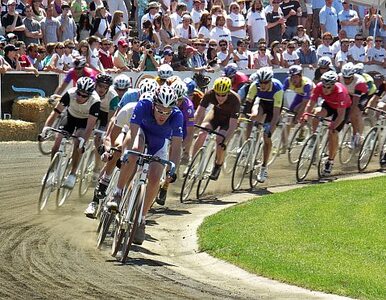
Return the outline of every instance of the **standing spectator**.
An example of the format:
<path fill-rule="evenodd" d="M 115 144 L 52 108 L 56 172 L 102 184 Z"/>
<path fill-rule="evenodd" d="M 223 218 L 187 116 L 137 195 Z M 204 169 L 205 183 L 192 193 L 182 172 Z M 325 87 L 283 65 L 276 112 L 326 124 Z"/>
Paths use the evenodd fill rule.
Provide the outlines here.
<path fill-rule="evenodd" d="M 312 35 L 315 40 L 321 36 L 321 31 L 320 16 L 320 12 L 325 3 L 325 1 L 323 0 L 311 0 L 312 12 Z"/>
<path fill-rule="evenodd" d="M 62 7 L 62 13 L 58 18 L 59 23 L 60 21 L 59 36 L 59 41 L 64 41 L 68 39 L 74 41 L 75 41 L 77 32 L 76 33 L 77 27 L 73 18 L 69 16 L 70 8 L 69 4 L 65 2 L 63 2 Z"/>
<path fill-rule="evenodd" d="M 375 39 L 375 46 L 368 50 L 368 64 L 374 64 L 382 66 L 384 66 L 385 68 L 386 51 L 382 46 L 383 39 L 379 36 L 378 35 Z"/>
<path fill-rule="evenodd" d="M 257 69 L 264 67 L 268 67 L 271 66 L 271 60 L 268 54 L 267 53 L 266 45 L 264 44 L 260 44 L 257 51 L 254 53 L 253 58 L 253 66 L 256 70 Z"/>
<path fill-rule="evenodd" d="M 143 26 L 146 21 L 150 21 L 151 23 L 152 24 L 154 20 L 158 15 L 159 17 L 159 10 L 160 6 L 159 3 L 155 2 L 150 2 L 148 6 L 148 13 L 147 13 L 142 17 L 141 22 L 141 28 L 143 28 Z"/>
<path fill-rule="evenodd" d="M 296 46 L 294 41 L 290 41 L 287 46 L 287 50 L 283 52 L 283 67 L 288 68 L 292 65 L 298 65 L 300 64 L 299 57 L 296 51 L 295 50 Z"/>
<path fill-rule="evenodd" d="M 364 24 L 365 30 L 368 34 L 370 36 L 376 36 L 380 35 L 380 32 L 384 25 L 383 17 L 379 14 L 378 15 L 377 10 L 378 9 L 373 6 L 371 6 L 368 11 L 368 14 L 365 15 L 364 20 Z"/>
<path fill-rule="evenodd" d="M 40 0 L 32 0 L 32 7 L 34 15 L 34 19 L 39 22 L 41 22 L 46 16 L 46 12 L 44 8 L 42 6 L 42 1 Z"/>
<path fill-rule="evenodd" d="M 119 40 L 122 39 L 128 40 L 130 30 L 127 25 L 127 24 L 124 23 L 124 13 L 118 10 L 114 12 L 110 27 L 111 38 L 115 46 L 116 45 L 117 45 Z"/>
<path fill-rule="evenodd" d="M 353 46 L 349 48 L 348 53 L 348 60 L 351 62 L 355 63 L 362 62 L 362 63 L 365 62 L 366 58 L 365 47 L 364 49 L 363 42 L 363 37 L 361 34 L 357 34 L 355 37 L 355 42 Z"/>
<path fill-rule="evenodd" d="M 270 50 L 271 60 L 270 62 L 273 68 L 278 68 L 282 66 L 283 56 L 283 51 L 281 47 L 281 45 L 279 41 L 275 41 L 271 43 Z"/>
<path fill-rule="evenodd" d="M 341 40 L 340 44 L 341 48 L 337 53 L 335 57 L 335 65 L 339 71 L 340 70 L 341 70 L 343 65 L 348 62 L 348 54 L 349 46 L 350 44 L 348 39 L 346 38 L 345 38 Z"/>
<path fill-rule="evenodd" d="M 283 38 L 287 39 L 291 39 L 297 34 L 298 17 L 300 17 L 302 13 L 302 10 L 298 1 L 292 0 L 284 0 L 280 7 L 286 20 L 286 24 L 285 22 L 286 27 L 285 31 L 283 35 Z"/>
<path fill-rule="evenodd" d="M 251 68 L 252 64 L 252 60 L 251 53 L 247 50 L 247 46 L 244 40 L 239 40 L 237 43 L 237 48 L 233 53 L 233 60 L 236 64 L 239 70 L 243 70 Z"/>
<path fill-rule="evenodd" d="M 250 11 L 248 13 L 247 17 L 247 21 L 248 29 L 247 29 L 250 39 L 250 49 L 256 49 L 258 45 L 258 41 L 261 39 L 267 40 L 266 28 L 267 24 L 265 13 L 263 10 L 262 1 L 260 0 L 253 0 Z"/>
<path fill-rule="evenodd" d="M 229 10 L 230 14 L 228 15 L 227 24 L 227 28 L 230 30 L 231 34 L 231 39 L 233 47 L 236 47 L 238 41 L 247 39 L 246 38 L 246 23 L 244 17 L 240 12 L 240 8 L 238 4 L 234 2 L 232 2 L 229 7 Z"/>
<path fill-rule="evenodd" d="M 12 33 L 16 35 L 19 41 L 20 40 L 24 40 L 24 37 L 25 27 L 23 23 L 22 19 L 18 12 L 15 10 L 16 6 L 16 0 L 8 0 L 7 2 L 7 6 L 8 12 L 2 17 L 1 22 L 2 25 L 5 29 L 5 33 Z"/>
<path fill-rule="evenodd" d="M 100 61 L 99 56 L 99 50 L 101 42 L 100 38 L 96 36 L 90 36 L 88 40 L 89 48 L 89 54 L 88 61 L 89 67 L 100 73 L 104 73 L 104 69 L 103 66 Z"/>
<path fill-rule="evenodd" d="M 162 16 L 161 23 L 161 29 L 159 33 L 160 39 L 161 47 L 163 47 L 167 45 L 171 45 L 175 50 L 179 39 L 176 35 L 174 28 L 172 26 L 171 20 L 169 14 L 166 13 L 166 14 Z"/>
<path fill-rule="evenodd" d="M 103 5 L 102 7 L 98 7 L 96 10 L 95 17 L 92 28 L 90 34 L 92 36 L 94 35 L 100 38 L 110 38 L 110 27 L 109 22 L 107 18 L 107 13 L 106 9 Z"/>
<path fill-rule="evenodd" d="M 303 67 L 307 67 L 311 69 L 315 68 L 317 64 L 317 57 L 315 49 L 310 47 L 310 40 L 306 39 L 301 41 L 301 47 L 296 51 L 299 58 L 299 61 L 302 66 Z"/>
<path fill-rule="evenodd" d="M 76 24 L 81 24 L 81 17 L 84 13 L 85 14 L 87 15 L 88 7 L 87 2 L 84 0 L 73 0 L 71 3 L 71 13 L 73 17 Z"/>
<path fill-rule="evenodd" d="M 190 44 L 193 40 L 197 38 L 197 33 L 193 25 L 191 25 L 191 16 L 187 13 L 182 16 L 182 18 L 183 22 L 176 27 L 176 35 L 179 39 L 177 40 L 181 43 Z"/>
<path fill-rule="evenodd" d="M 117 50 L 114 55 L 114 66 L 121 71 L 130 71 L 130 63 L 127 54 L 128 49 L 129 45 L 128 44 L 125 40 L 122 39 L 118 41 L 118 43 Z"/>
<path fill-rule="evenodd" d="M 90 53 L 89 55 L 90 50 L 89 49 L 89 45 L 87 41 L 88 40 L 82 40 L 78 43 L 77 47 L 78 53 L 79 51 L 79 56 L 83 58 L 86 62 L 88 60 Z"/>
<path fill-rule="evenodd" d="M 331 45 L 331 43 L 333 39 L 331 33 L 327 32 L 324 32 L 322 38 L 322 44 L 319 45 L 317 49 L 317 53 L 318 59 L 323 56 L 327 56 L 331 58 L 332 60 L 333 56 L 333 51 Z"/>
<path fill-rule="evenodd" d="M 352 9 L 350 9 L 350 4 L 349 0 L 343 0 L 343 10 L 339 12 L 339 18 L 340 24 L 342 29 L 345 30 L 348 38 L 354 38 L 355 36 L 358 32 L 360 21 L 359 17 L 356 11 Z"/>
<path fill-rule="evenodd" d="M 56 43 L 59 41 L 60 27 L 60 22 L 55 18 L 53 18 L 53 7 L 54 6 L 50 5 L 47 8 L 47 15 L 43 20 L 41 23 L 42 32 L 43 36 L 43 42 L 46 46 L 49 43 Z"/>
<path fill-rule="evenodd" d="M 303 25 L 302 26 L 301 24 L 297 26 L 297 28 L 296 35 L 292 38 L 296 39 L 295 38 L 300 42 L 304 41 L 305 40 L 310 40 L 310 38 L 306 33 L 306 31 Z"/>
<path fill-rule="evenodd" d="M 201 17 L 198 28 L 198 38 L 203 39 L 205 39 L 205 41 L 209 41 L 210 39 L 210 32 L 212 28 L 212 22 L 210 14 L 208 12 L 204 12 Z"/>
<path fill-rule="evenodd" d="M 89 35 L 90 37 L 90 32 L 92 27 L 90 23 L 90 19 L 88 15 L 86 14 L 82 14 L 80 17 L 78 26 L 77 27 L 77 39 L 80 43 L 80 41 L 88 39 Z"/>
<path fill-rule="evenodd" d="M 66 71 L 64 69 L 64 65 L 62 57 L 64 53 L 64 44 L 61 42 L 60 42 L 56 44 L 55 48 L 55 52 L 52 57 L 50 63 L 50 71 L 52 71 L 58 73 L 66 73 Z"/>
<path fill-rule="evenodd" d="M 160 47 L 160 42 L 158 36 L 154 31 L 151 21 L 148 20 L 144 22 L 142 32 L 142 40 L 145 41 L 145 44 L 148 45 L 154 50 Z"/>
<path fill-rule="evenodd" d="M 326 32 L 330 32 L 333 37 L 336 37 L 338 34 L 338 17 L 337 13 L 335 9 L 332 5 L 333 4 L 333 0 L 325 0 L 325 4 L 320 11 L 319 15 L 321 30 L 322 34 Z"/>
<path fill-rule="evenodd" d="M 108 10 L 108 6 L 107 1 L 101 0 L 92 0 L 89 5 L 89 9 L 91 14 L 92 20 L 93 21 L 96 15 L 96 11 L 98 7 L 105 7 L 107 11 Z"/>
<path fill-rule="evenodd" d="M 71 40 L 66 40 L 64 43 L 65 49 L 64 47 L 64 52 L 62 57 L 64 66 L 63 69 L 63 70 L 67 71 L 71 69 L 73 67 L 74 59 L 73 52 L 75 49 L 75 45 L 73 41 Z"/>
<path fill-rule="evenodd" d="M 124 0 L 108 0 L 107 2 L 108 4 L 109 12 L 113 14 L 115 14 L 115 12 L 120 11 L 123 15 L 122 19 L 121 21 L 126 24 L 128 24 L 129 19 L 128 12 L 128 8 Z"/>
<path fill-rule="evenodd" d="M 272 43 L 273 41 L 277 41 L 281 42 L 282 40 L 282 35 L 285 29 L 285 19 L 281 11 L 279 11 L 280 7 L 280 0 L 273 0 L 272 3 L 272 11 L 266 14 L 267 25 L 268 33 L 268 43 Z"/>
<path fill-rule="evenodd" d="M 201 0 L 193 0 L 193 7 L 191 12 L 192 20 L 194 26 L 197 31 L 199 30 L 199 27 L 202 14 L 205 12 L 203 8 L 202 9 L 202 4 Z"/>
<path fill-rule="evenodd" d="M 171 17 L 172 24 L 174 29 L 178 26 L 176 25 L 182 24 L 182 16 L 186 11 L 187 13 L 187 7 L 185 3 L 178 3 L 176 9 L 176 11 L 172 13 L 170 17 Z"/>
<path fill-rule="evenodd" d="M 217 15 L 215 26 L 210 32 L 210 38 L 216 40 L 226 39 L 230 44 L 231 42 L 231 34 L 229 30 L 225 26 L 225 18 L 223 15 L 219 15 L 218 17 Z"/>
<path fill-rule="evenodd" d="M 27 5 L 25 9 L 26 18 L 25 18 L 23 22 L 25 27 L 25 38 L 24 40 L 27 46 L 32 43 L 39 44 L 40 40 L 43 36 L 40 23 L 33 19 L 33 13 L 31 5 Z"/>
<path fill-rule="evenodd" d="M 18 12 L 20 16 L 24 17 L 26 16 L 25 14 L 25 10 L 26 6 L 30 3 L 27 3 L 30 1 L 24 0 L 19 0 L 17 3 L 16 8 L 15 8 L 17 12 Z"/>
<path fill-rule="evenodd" d="M 233 47 L 231 43 L 229 43 L 228 42 L 226 39 L 220 39 L 219 44 L 220 51 L 217 54 L 217 56 L 219 60 L 220 66 L 223 68 L 228 65 L 229 62 L 232 58 L 233 60 Z M 228 44 L 229 44 L 229 50 L 228 48 Z"/>

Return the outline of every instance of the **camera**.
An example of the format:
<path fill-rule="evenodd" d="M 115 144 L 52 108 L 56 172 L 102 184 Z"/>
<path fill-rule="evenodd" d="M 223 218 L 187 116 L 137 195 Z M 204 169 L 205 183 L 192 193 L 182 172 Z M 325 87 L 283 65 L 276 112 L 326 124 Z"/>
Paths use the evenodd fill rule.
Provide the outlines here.
<path fill-rule="evenodd" d="M 146 51 L 147 50 L 151 49 L 151 45 L 150 44 L 146 44 L 145 49 L 146 47 Z"/>

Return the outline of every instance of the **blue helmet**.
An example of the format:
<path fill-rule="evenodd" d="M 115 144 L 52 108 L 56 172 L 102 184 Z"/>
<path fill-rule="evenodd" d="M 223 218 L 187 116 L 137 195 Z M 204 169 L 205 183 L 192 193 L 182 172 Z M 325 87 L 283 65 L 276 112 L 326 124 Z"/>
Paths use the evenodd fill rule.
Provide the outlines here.
<path fill-rule="evenodd" d="M 192 94 L 197 87 L 197 85 L 195 81 L 191 78 L 185 78 L 184 81 L 185 85 L 186 83 L 187 90 L 187 94 L 190 95 Z"/>
<path fill-rule="evenodd" d="M 227 77 L 231 77 L 235 75 L 237 71 L 238 66 L 236 65 L 238 64 L 233 63 L 229 63 L 224 69 L 224 75 Z"/>

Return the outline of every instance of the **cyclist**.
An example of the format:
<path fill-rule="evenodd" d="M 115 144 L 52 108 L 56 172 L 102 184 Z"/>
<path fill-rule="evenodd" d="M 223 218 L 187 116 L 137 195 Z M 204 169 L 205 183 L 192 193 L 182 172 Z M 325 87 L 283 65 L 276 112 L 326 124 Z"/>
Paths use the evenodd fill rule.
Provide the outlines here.
<path fill-rule="evenodd" d="M 239 89 L 245 84 L 249 82 L 249 77 L 245 74 L 239 71 L 237 71 L 238 67 L 236 63 L 230 63 L 224 68 L 223 72 L 223 76 L 230 78 L 232 82 L 232 90 L 238 93 Z"/>
<path fill-rule="evenodd" d="M 322 75 L 321 80 L 313 90 L 310 100 L 306 108 L 306 113 L 311 113 L 320 97 L 324 99 L 322 106 L 315 109 L 315 113 L 317 116 L 326 117 L 332 116 L 332 121 L 329 126 L 328 139 L 328 149 L 329 157 L 324 166 L 323 175 L 325 176 L 330 174 L 332 170 L 338 146 L 338 135 L 348 118 L 351 104 L 351 99 L 345 86 L 338 82 L 338 74 L 333 71 L 328 71 Z M 313 130 L 315 133 L 319 121 L 315 117 L 312 124 Z M 307 116 L 305 116 L 301 119 L 308 120 Z"/>
<path fill-rule="evenodd" d="M 83 146 L 90 136 L 99 116 L 101 103 L 98 95 L 95 91 L 95 83 L 90 77 L 82 77 L 78 79 L 76 87 L 69 89 L 62 97 L 46 121 L 41 136 L 45 136 L 51 126 L 57 117 L 61 114 L 65 107 L 67 107 L 67 122 L 62 129 L 70 133 L 74 133 L 79 138 L 74 141 L 74 149 L 72 155 L 72 165 L 70 174 L 66 179 L 64 183 L 65 187 L 72 189 L 76 182 L 76 172 L 82 153 Z M 52 157 L 58 150 L 63 136 L 59 133 L 56 137 L 52 150 Z"/>
<path fill-rule="evenodd" d="M 355 149 L 361 143 L 364 126 L 362 112 L 366 106 L 368 99 L 368 87 L 364 77 L 358 74 L 355 74 L 354 64 L 350 62 L 343 65 L 341 72 L 339 76 L 339 80 L 347 89 L 349 93 L 352 100 L 352 106 L 350 110 L 350 119 L 353 129 L 353 135 L 351 141 L 350 148 Z"/>
<path fill-rule="evenodd" d="M 196 124 L 200 125 L 206 128 L 215 130 L 219 127 L 219 133 L 225 135 L 225 139 L 223 142 L 221 137 L 217 137 L 216 156 L 215 163 L 210 176 L 210 180 L 217 180 L 224 160 L 226 145 L 229 141 L 238 125 L 238 117 L 240 109 L 240 102 L 239 97 L 235 92 L 231 90 L 231 79 L 225 76 L 215 79 L 213 89 L 206 92 L 196 111 L 195 116 Z M 194 156 L 202 146 L 204 144 L 207 134 L 205 131 L 200 131 L 194 144 L 192 156 Z M 206 110 L 211 103 L 214 107 L 205 115 Z"/>
<path fill-rule="evenodd" d="M 200 89 L 199 90 L 196 81 L 189 77 L 184 79 L 187 89 L 187 95 L 186 95 L 192 102 L 195 110 L 197 108 L 202 99 L 204 95 L 204 94 Z"/>
<path fill-rule="evenodd" d="M 151 78 L 145 78 L 139 83 L 138 88 L 129 88 L 122 98 L 118 105 L 119 109 L 123 107 L 128 103 L 133 102 L 138 102 L 139 99 L 142 94 L 149 91 L 154 92 L 159 86 L 156 80 Z"/>
<path fill-rule="evenodd" d="M 149 99 L 140 100 L 137 104 L 132 115 L 128 132 L 125 138 L 122 148 L 143 152 L 146 144 L 148 154 L 155 155 L 164 159 L 168 158 L 178 166 L 181 156 L 183 128 L 183 116 L 180 110 L 176 107 L 177 101 L 177 96 L 172 87 L 163 85 L 158 88 L 152 101 Z M 145 236 L 145 218 L 158 192 L 160 182 L 163 172 L 163 166 L 158 163 L 151 163 L 148 173 L 148 180 L 143 211 L 143 218 L 134 238 L 134 243 L 139 244 L 143 243 Z M 117 211 L 119 203 L 121 199 L 123 190 L 135 173 L 137 157 L 129 156 L 127 163 L 122 164 L 120 174 L 113 198 L 109 200 L 107 204 L 108 210 Z M 170 177 L 169 175 L 166 180 L 170 183 L 176 181 L 176 176 Z M 169 139 L 171 140 L 170 145 L 170 156 L 169 153 Z"/>
<path fill-rule="evenodd" d="M 363 76 L 368 87 L 368 93 L 367 93 L 369 98 L 374 95 L 377 91 L 377 87 L 375 84 L 373 77 L 367 73 L 364 72 L 364 64 L 362 63 L 358 63 L 354 65 L 354 71 L 355 73 Z"/>
<path fill-rule="evenodd" d="M 204 93 L 207 91 L 207 87 L 209 86 L 211 79 L 209 76 L 204 76 L 203 74 L 199 73 L 195 73 L 192 78 L 196 83 L 199 90 Z M 191 99 L 195 105 L 195 99 Z M 196 109 L 198 106 L 197 104 L 197 107 L 195 106 Z"/>
<path fill-rule="evenodd" d="M 56 89 L 55 94 L 62 95 L 62 94 L 65 90 L 70 82 L 72 81 L 74 86 L 76 85 L 77 81 L 80 77 L 87 77 L 91 78 L 95 81 L 96 75 L 97 77 L 98 72 L 88 67 L 86 67 L 86 59 L 82 57 L 79 57 L 75 59 L 74 63 L 74 67 L 69 70 L 62 84 Z"/>
<path fill-rule="evenodd" d="M 260 168 L 257 178 L 258 182 L 262 183 L 265 182 L 268 176 L 268 172 L 267 165 L 272 147 L 271 136 L 273 133 L 279 120 L 281 111 L 283 104 L 283 87 L 279 80 L 273 78 L 273 70 L 269 67 L 263 67 L 257 71 L 257 80 L 250 86 L 246 100 L 246 103 L 244 109 L 244 115 L 252 111 L 251 118 L 252 119 L 264 124 L 264 133 L 263 137 L 264 141 L 263 152 L 263 162 Z M 251 109 L 253 105 L 255 109 Z"/>
<path fill-rule="evenodd" d="M 159 85 L 161 85 L 165 83 L 168 78 L 173 76 L 173 68 L 168 64 L 163 64 L 159 66 L 158 71 L 158 75 L 155 79 Z"/>
<path fill-rule="evenodd" d="M 335 71 L 335 69 L 332 63 L 332 61 L 330 57 L 328 56 L 324 56 L 320 57 L 317 64 L 318 66 L 315 70 L 314 75 L 314 79 L 313 81 L 315 84 L 321 81 L 321 75 L 330 70 Z"/>

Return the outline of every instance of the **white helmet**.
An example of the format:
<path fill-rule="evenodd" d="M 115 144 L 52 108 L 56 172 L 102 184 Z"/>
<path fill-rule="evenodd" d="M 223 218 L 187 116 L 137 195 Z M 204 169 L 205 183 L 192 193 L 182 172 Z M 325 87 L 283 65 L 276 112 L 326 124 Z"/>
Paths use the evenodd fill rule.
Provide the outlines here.
<path fill-rule="evenodd" d="M 336 81 L 337 83 L 338 75 L 335 71 L 328 71 L 323 74 L 322 73 L 321 79 L 322 83 L 326 85 L 331 85 L 335 84 Z"/>
<path fill-rule="evenodd" d="M 139 87 L 140 91 L 141 94 L 147 92 L 155 92 L 155 91 L 159 86 L 156 80 L 155 80 L 151 78 L 145 78 L 139 83 Z"/>
<path fill-rule="evenodd" d="M 154 97 L 154 92 L 144 92 L 146 93 L 142 93 L 139 98 L 139 100 L 143 100 L 145 99 L 153 101 Z"/>
<path fill-rule="evenodd" d="M 80 77 L 77 81 L 77 90 L 80 91 L 87 93 L 90 96 L 95 89 L 95 84 L 94 82 L 91 78 L 87 77 Z"/>
<path fill-rule="evenodd" d="M 319 58 L 318 62 L 318 66 L 321 67 L 328 67 L 333 64 L 332 63 L 331 58 L 327 56 L 323 56 Z"/>
<path fill-rule="evenodd" d="M 176 80 L 169 86 L 172 88 L 173 88 L 176 94 L 178 99 L 182 98 L 183 96 L 187 94 L 187 88 L 186 83 L 181 80 Z"/>
<path fill-rule="evenodd" d="M 154 103 L 159 104 L 166 108 L 176 106 L 177 102 L 177 95 L 174 89 L 170 86 L 166 85 L 162 85 L 156 90 L 154 98 Z"/>
<path fill-rule="evenodd" d="M 120 90 L 122 90 L 127 89 L 131 87 L 131 82 L 130 77 L 124 74 L 119 74 L 114 80 L 114 88 Z"/>
<path fill-rule="evenodd" d="M 343 66 L 341 71 L 342 75 L 344 78 L 348 78 L 352 77 L 355 73 L 354 64 L 351 62 L 349 62 L 344 65 Z"/>
<path fill-rule="evenodd" d="M 272 80 L 273 76 L 273 72 L 272 68 L 268 67 L 263 67 L 257 71 L 257 80 L 260 82 L 268 81 Z"/>
<path fill-rule="evenodd" d="M 158 69 L 158 75 L 160 78 L 165 80 L 172 76 L 173 76 L 173 70 L 171 66 L 167 64 L 162 64 Z"/>
<path fill-rule="evenodd" d="M 364 64 L 362 63 L 358 63 L 354 65 L 354 71 L 357 75 L 358 74 L 362 75 L 364 72 Z"/>

